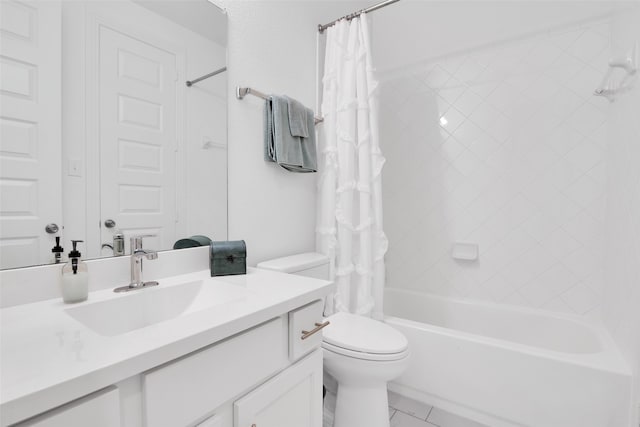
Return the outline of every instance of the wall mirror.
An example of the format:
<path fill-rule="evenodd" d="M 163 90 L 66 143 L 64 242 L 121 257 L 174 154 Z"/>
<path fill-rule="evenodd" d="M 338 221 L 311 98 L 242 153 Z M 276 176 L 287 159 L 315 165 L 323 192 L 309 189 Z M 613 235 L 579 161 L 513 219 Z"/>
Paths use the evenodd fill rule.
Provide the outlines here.
<path fill-rule="evenodd" d="M 125 253 L 129 253 L 129 236 L 146 234 L 145 247 L 161 250 L 172 249 L 176 240 L 200 234 L 219 241 L 227 239 L 227 131 L 226 14 L 207 0 L 30 1 L 2 0 L 0 31 L 0 269 L 6 269 L 54 262 L 55 237 L 60 237 L 64 263 L 71 248 L 71 239 L 85 241 L 78 246 L 86 259 L 113 255 L 113 236 L 124 233 Z"/>

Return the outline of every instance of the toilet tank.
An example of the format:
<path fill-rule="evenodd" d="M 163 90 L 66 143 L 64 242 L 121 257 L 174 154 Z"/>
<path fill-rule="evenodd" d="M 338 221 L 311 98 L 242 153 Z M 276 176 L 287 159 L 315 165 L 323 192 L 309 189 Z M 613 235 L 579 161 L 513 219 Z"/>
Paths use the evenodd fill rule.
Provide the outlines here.
<path fill-rule="evenodd" d="M 320 279 L 329 280 L 329 260 L 325 255 L 311 252 L 273 259 L 256 264 L 258 268 L 305 276 Z"/>

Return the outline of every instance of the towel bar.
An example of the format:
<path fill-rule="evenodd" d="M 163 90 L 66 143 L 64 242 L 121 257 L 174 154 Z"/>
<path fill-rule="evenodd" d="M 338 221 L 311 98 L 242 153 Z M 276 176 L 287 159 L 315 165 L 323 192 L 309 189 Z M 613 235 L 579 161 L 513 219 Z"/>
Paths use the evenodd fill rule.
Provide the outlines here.
<path fill-rule="evenodd" d="M 190 87 L 194 84 L 211 77 L 221 73 L 227 70 L 226 66 L 221 68 L 210 73 L 195 79 L 194 80 L 186 81 L 186 87 Z"/>
<path fill-rule="evenodd" d="M 259 91 L 249 87 L 242 87 L 238 86 L 236 89 L 236 95 L 237 99 L 241 100 L 248 94 L 261 98 L 268 101 L 269 96 Z M 316 125 L 319 123 L 323 122 L 324 119 L 316 116 L 314 121 Z"/>

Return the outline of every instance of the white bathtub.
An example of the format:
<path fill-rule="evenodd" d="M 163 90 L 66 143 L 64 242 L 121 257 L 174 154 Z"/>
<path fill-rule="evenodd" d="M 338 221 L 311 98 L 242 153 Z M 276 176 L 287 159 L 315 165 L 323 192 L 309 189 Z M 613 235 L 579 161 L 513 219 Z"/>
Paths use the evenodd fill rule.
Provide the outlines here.
<path fill-rule="evenodd" d="M 476 420 L 492 427 L 530 426 L 535 427 L 630 427 L 632 377 L 630 371 L 605 330 L 576 318 L 538 310 L 464 301 L 387 287 L 385 291 L 385 321 L 406 335 L 410 343 L 411 359 L 409 368 L 400 378 L 389 385 L 391 390 Z"/>

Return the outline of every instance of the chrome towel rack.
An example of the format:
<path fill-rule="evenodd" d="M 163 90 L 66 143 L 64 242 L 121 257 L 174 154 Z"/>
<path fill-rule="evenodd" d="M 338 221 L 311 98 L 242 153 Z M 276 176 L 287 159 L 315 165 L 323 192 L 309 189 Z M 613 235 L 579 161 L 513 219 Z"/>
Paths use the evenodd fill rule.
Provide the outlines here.
<path fill-rule="evenodd" d="M 244 87 L 236 86 L 236 95 L 237 99 L 242 100 L 247 94 L 252 95 L 265 100 L 269 100 L 269 95 L 263 93 L 257 90 L 250 87 Z M 314 119 L 314 122 L 316 125 L 324 121 L 324 119 L 316 116 Z"/>
<path fill-rule="evenodd" d="M 236 87 L 236 97 L 241 100 L 248 94 L 261 98 L 265 100 L 268 100 L 268 95 L 256 90 L 249 87 L 238 87 L 240 86 Z"/>

